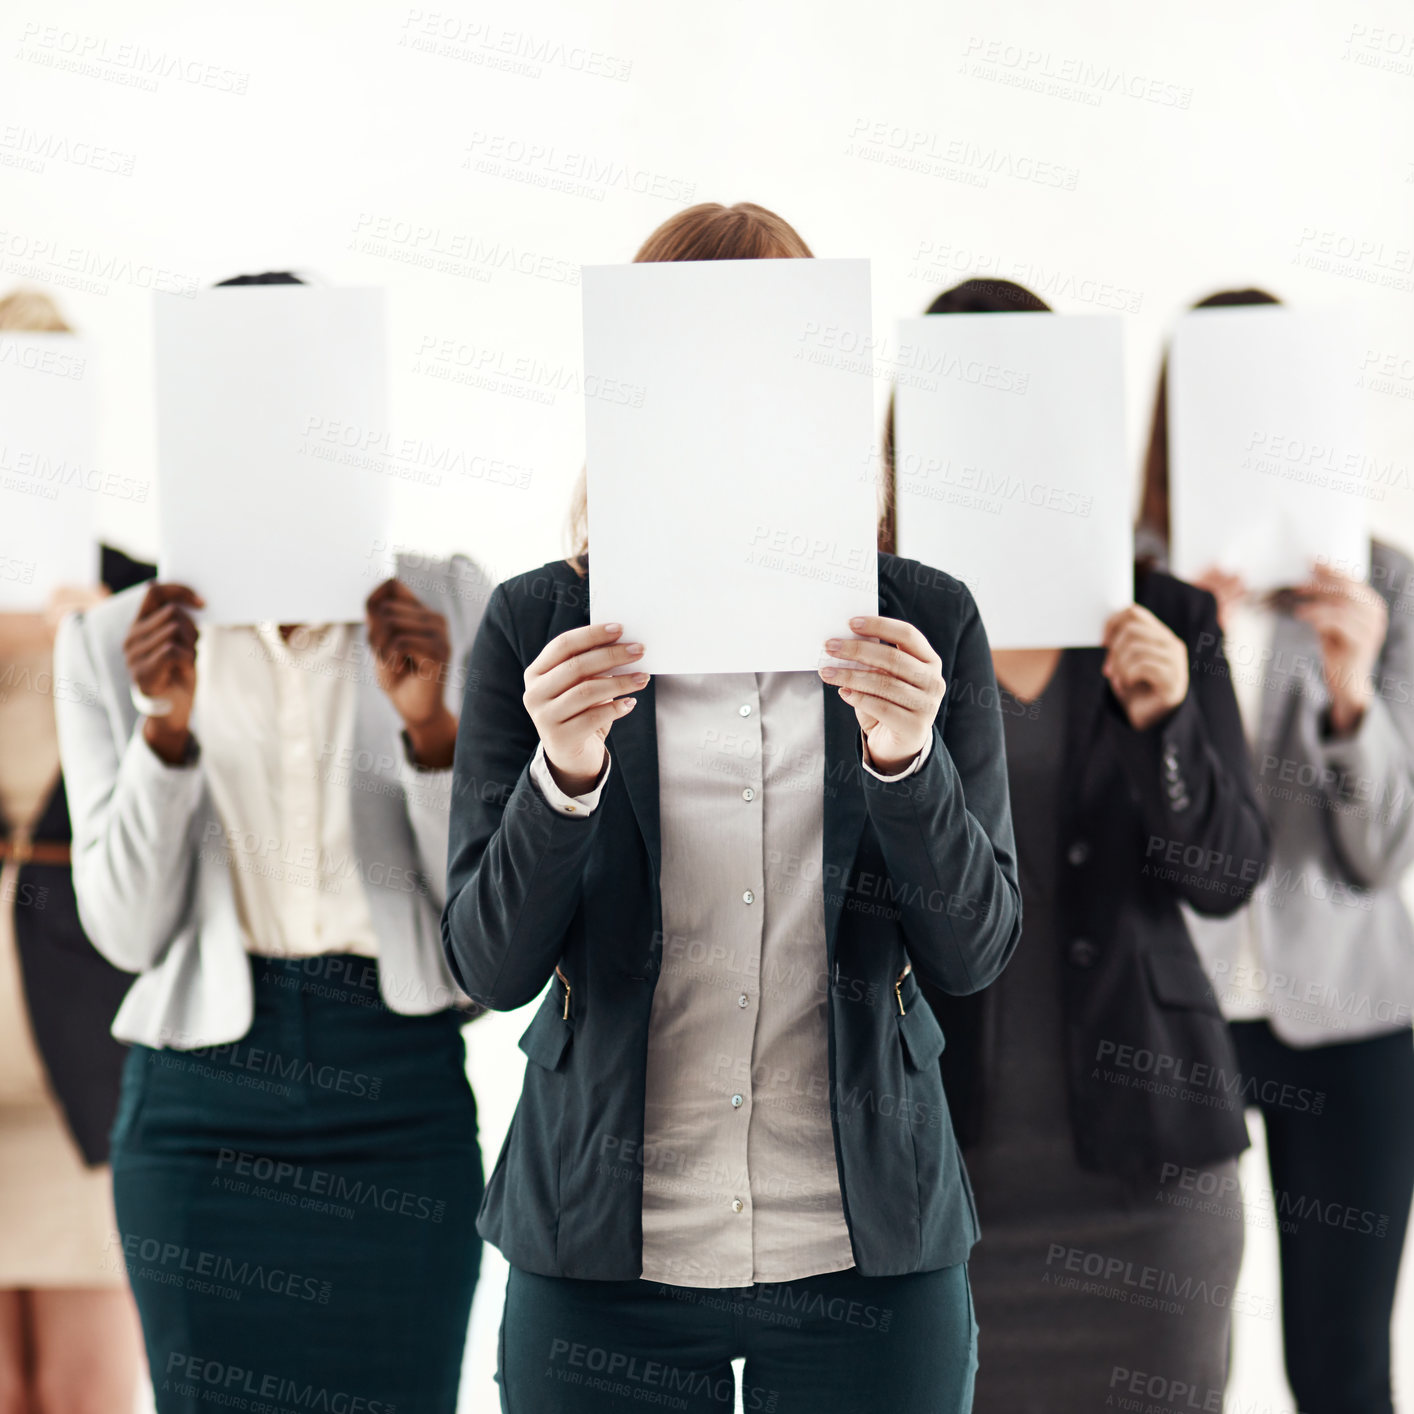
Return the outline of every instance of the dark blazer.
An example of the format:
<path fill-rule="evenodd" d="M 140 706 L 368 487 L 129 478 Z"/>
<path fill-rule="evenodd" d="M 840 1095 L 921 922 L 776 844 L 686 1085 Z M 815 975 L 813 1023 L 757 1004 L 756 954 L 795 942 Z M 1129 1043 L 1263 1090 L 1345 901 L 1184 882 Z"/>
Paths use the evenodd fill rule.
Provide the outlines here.
<path fill-rule="evenodd" d="M 30 1024 L 47 1078 L 85 1162 L 93 1167 L 108 1158 L 108 1135 L 116 1110 L 126 1049 L 109 1034 L 113 1018 L 132 980 L 105 960 L 94 948 L 81 928 L 69 866 L 28 863 L 18 870 L 14 912 L 18 954 Z M 154 576 L 155 568 L 104 545 L 102 549 L 102 582 L 116 593 Z M 34 840 L 67 843 L 70 839 L 70 821 L 62 778 L 57 784 L 32 832 Z M 0 836 L 8 833 L 8 825 L 0 818 Z"/>
<path fill-rule="evenodd" d="M 450 967 L 471 997 L 495 1010 L 532 1002 L 560 968 L 569 987 L 555 979 L 520 1042 L 529 1059 L 520 1103 L 486 1192 L 478 1230 L 521 1269 L 554 1276 L 623 1280 L 641 1275 L 642 1148 L 649 1017 L 661 959 L 660 835 L 654 699 L 651 683 L 607 740 L 613 765 L 597 809 L 585 819 L 552 812 L 528 776 L 538 737 L 522 702 L 524 668 L 559 633 L 588 623 L 588 582 L 561 562 L 508 581 L 493 593 L 473 651 L 455 761 L 444 943 Z M 975 1212 L 952 1132 L 938 1064 L 944 1036 L 918 988 L 919 975 L 947 993 L 974 993 L 1000 974 L 1020 934 L 1020 907 L 999 714 L 987 640 L 970 593 L 958 581 L 916 562 L 879 556 L 879 612 L 918 625 L 940 654 L 947 689 L 925 768 L 906 780 L 887 784 L 863 772 L 855 713 L 822 682 L 825 721 L 823 881 L 830 997 L 828 1021 L 832 1124 L 843 1202 L 857 1268 L 868 1276 L 930 1270 L 964 1261 L 977 1235 Z"/>
<path fill-rule="evenodd" d="M 1135 598 L 1173 630 L 1189 647 L 1190 689 L 1184 701 L 1163 723 L 1135 732 L 1100 671 L 1106 652 L 1098 648 L 1067 650 L 1069 727 L 1061 798 L 1065 812 L 1056 834 L 1060 891 L 1057 910 L 1065 959 L 1066 1072 L 1076 1153 L 1083 1167 L 1117 1173 L 1150 1173 L 1163 1164 L 1197 1165 L 1232 1156 L 1247 1147 L 1240 1079 L 1230 1037 L 1179 910 L 1180 902 L 1207 916 L 1233 913 L 1250 897 L 1268 858 L 1268 831 L 1255 795 L 1250 763 L 1210 594 L 1158 572 L 1139 572 Z M 986 1132 L 988 1079 L 995 1057 L 996 994 L 961 999 L 928 989 L 951 1044 L 941 1063 L 960 1141 L 967 1149 Z M 1035 1056 L 1038 1066 L 1061 1058 Z"/>

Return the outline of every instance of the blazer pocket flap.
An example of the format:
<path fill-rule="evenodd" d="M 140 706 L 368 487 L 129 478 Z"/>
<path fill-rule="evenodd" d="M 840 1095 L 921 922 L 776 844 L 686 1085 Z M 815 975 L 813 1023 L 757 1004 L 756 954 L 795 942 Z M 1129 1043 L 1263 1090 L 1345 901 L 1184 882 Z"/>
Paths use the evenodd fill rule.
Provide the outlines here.
<path fill-rule="evenodd" d="M 520 1048 L 530 1060 L 549 1070 L 555 1070 L 560 1066 L 573 1035 L 571 1023 L 564 1019 L 553 998 L 549 1004 L 543 1004 L 518 1042 Z"/>
<path fill-rule="evenodd" d="M 1220 1008 L 1209 980 L 1197 960 L 1167 953 L 1150 951 L 1144 954 L 1155 998 L 1165 1005 L 1195 1009 L 1220 1014 Z"/>
<path fill-rule="evenodd" d="M 897 1018 L 899 1031 L 908 1061 L 915 1068 L 921 1070 L 936 1062 L 945 1048 L 945 1036 L 929 1004 L 919 996 L 917 1003 Z"/>

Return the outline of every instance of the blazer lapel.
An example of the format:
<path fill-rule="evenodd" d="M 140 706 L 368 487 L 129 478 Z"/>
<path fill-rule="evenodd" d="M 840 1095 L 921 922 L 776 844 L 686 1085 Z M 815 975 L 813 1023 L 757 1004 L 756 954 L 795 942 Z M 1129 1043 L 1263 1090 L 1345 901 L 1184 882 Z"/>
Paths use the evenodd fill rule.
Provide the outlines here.
<path fill-rule="evenodd" d="M 822 870 L 828 965 L 833 966 L 835 940 L 845 897 L 845 885 L 858 848 L 867 811 L 861 777 L 859 738 L 860 730 L 854 710 L 844 702 L 836 688 L 822 681 L 825 739 Z"/>
<path fill-rule="evenodd" d="M 654 681 L 651 677 L 649 683 L 636 693 L 637 705 L 631 713 L 614 724 L 608 739 L 608 750 L 615 770 L 621 773 L 626 792 L 652 862 L 654 880 L 658 878 L 661 868 L 661 845 Z"/>
<path fill-rule="evenodd" d="M 1094 744 L 1107 704 L 1108 684 L 1100 672 L 1106 653 L 1106 649 L 1095 647 L 1064 650 L 1056 671 L 1062 679 L 1054 685 L 1066 695 L 1066 753 L 1063 768 L 1067 783 L 1063 808 L 1070 815 L 1078 810 L 1089 770 L 1095 759 Z"/>

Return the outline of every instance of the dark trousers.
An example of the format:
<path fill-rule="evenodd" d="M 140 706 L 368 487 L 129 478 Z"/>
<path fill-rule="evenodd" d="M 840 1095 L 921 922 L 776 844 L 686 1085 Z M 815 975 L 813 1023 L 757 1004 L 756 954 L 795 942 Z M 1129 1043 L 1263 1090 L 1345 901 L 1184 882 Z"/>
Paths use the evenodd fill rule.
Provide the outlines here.
<path fill-rule="evenodd" d="M 465 1073 L 465 1051 L 457 1015 L 402 1016 L 386 1009 L 379 996 L 376 963 L 366 958 L 322 956 L 298 961 L 251 958 L 256 1010 L 250 1032 L 238 1042 L 191 1051 L 131 1048 L 113 1138 L 112 1168 L 118 1224 L 112 1257 L 126 1268 L 138 1304 L 159 1414 L 207 1414 L 224 1407 L 275 1411 L 359 1409 L 371 1414 L 451 1414 L 454 1410 L 480 1252 L 473 1221 L 483 1187 L 475 1106 Z"/>
<path fill-rule="evenodd" d="M 928 1273 L 868 1279 L 851 1270 L 789 1282 L 719 1290 L 668 1286 L 646 1281 L 607 1282 L 545 1277 L 511 1268 L 503 1317 L 498 1378 L 505 1414 L 605 1414 L 630 1408 L 657 1407 L 683 1414 L 729 1414 L 734 1406 L 733 1358 L 745 1357 L 742 1402 L 746 1414 L 963 1414 L 970 1409 L 977 1362 L 976 1329 L 965 1263 Z"/>
<path fill-rule="evenodd" d="M 1300 1049 L 1285 1045 L 1264 1022 L 1242 1022 L 1232 1025 L 1247 1094 L 1255 1095 L 1265 1124 L 1280 1246 L 1284 1350 L 1288 1380 L 1302 1414 L 1392 1414 L 1390 1324 L 1414 1181 L 1414 1038 L 1408 1030 L 1371 1039 Z"/>

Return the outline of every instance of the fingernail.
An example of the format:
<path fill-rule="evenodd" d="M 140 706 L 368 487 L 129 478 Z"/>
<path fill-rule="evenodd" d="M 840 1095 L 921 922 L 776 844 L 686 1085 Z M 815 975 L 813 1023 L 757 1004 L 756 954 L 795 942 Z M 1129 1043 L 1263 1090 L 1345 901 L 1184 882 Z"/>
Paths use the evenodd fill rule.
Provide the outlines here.
<path fill-rule="evenodd" d="M 641 656 L 644 650 L 643 644 L 631 644 L 626 646 L 628 654 L 633 657 Z"/>
<path fill-rule="evenodd" d="M 835 638 L 827 639 L 825 646 L 827 651 L 831 653 L 837 653 L 841 647 L 841 640 Z"/>
<path fill-rule="evenodd" d="M 865 625 L 866 620 L 862 617 L 855 617 L 850 619 L 850 628 L 857 630 L 862 629 Z"/>
<path fill-rule="evenodd" d="M 832 667 L 824 667 L 820 669 L 821 676 L 827 681 L 834 681 L 839 675 L 838 670 Z"/>
<path fill-rule="evenodd" d="M 624 704 L 624 708 L 625 712 L 632 710 L 636 704 L 636 698 L 629 697 L 622 700 Z"/>
<path fill-rule="evenodd" d="M 614 635 L 622 632 L 623 625 L 616 623 L 604 624 L 604 630 L 607 635 Z"/>
<path fill-rule="evenodd" d="M 643 673 L 634 674 L 634 680 L 640 684 L 646 685 L 648 679 L 648 675 Z"/>

